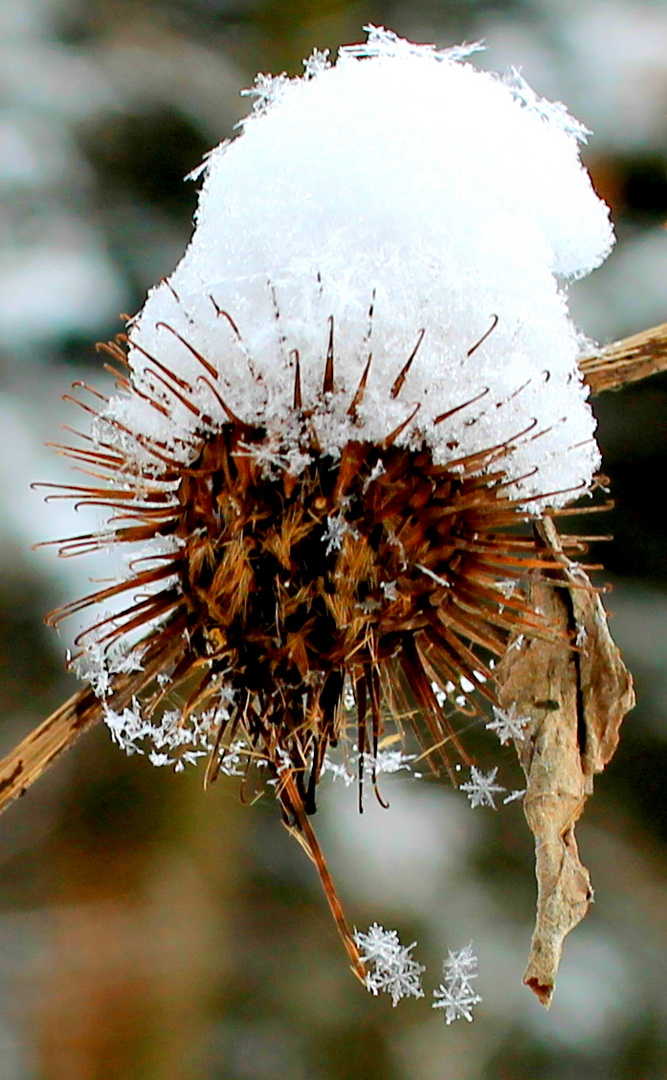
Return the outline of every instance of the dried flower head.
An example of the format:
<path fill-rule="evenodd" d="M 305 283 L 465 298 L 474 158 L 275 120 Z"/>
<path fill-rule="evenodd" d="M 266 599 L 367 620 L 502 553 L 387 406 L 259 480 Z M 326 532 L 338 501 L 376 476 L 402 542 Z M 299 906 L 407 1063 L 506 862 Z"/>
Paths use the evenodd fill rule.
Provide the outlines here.
<path fill-rule="evenodd" d="M 592 416 L 577 366 L 578 338 L 564 305 L 563 282 L 598 265 L 613 243 L 607 215 L 579 162 L 577 142 L 585 132 L 561 107 L 540 101 L 519 78 L 483 74 L 465 62 L 466 48 L 439 52 L 371 27 L 367 44 L 342 50 L 334 67 L 321 52 L 309 59 L 303 79 L 257 77 L 254 111 L 237 138 L 208 155 L 194 239 L 172 277 L 156 287 L 126 333 L 108 347 L 120 393 L 82 404 L 94 419 L 79 448 L 64 448 L 94 479 L 68 491 L 77 502 L 107 510 L 107 526 L 60 543 L 63 556 L 114 545 L 131 553 L 126 576 L 53 614 L 51 623 L 91 609 L 75 664 L 91 681 L 118 745 L 179 769 L 205 754 L 209 783 L 222 771 L 269 779 L 288 825 L 315 858 L 356 971 L 368 981 L 357 947 L 370 941 L 350 935 L 309 821 L 329 747 L 348 740 L 357 743 L 360 794 L 368 760 L 373 785 L 380 740 L 390 724 L 408 721 L 434 769 L 461 753 L 454 724 L 457 711 L 478 712 L 480 697 L 495 703 L 492 657 L 503 657 L 511 634 L 541 635 L 546 629 L 524 586 L 532 573 L 555 566 L 523 524 L 590 491 L 599 460 Z M 493 801 L 495 771 L 478 787 L 477 802 Z"/>

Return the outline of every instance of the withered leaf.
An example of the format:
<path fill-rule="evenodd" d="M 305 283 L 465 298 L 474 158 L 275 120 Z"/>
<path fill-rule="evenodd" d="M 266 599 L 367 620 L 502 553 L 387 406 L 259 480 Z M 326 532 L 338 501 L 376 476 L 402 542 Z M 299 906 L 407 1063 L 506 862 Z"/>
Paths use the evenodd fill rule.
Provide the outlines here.
<path fill-rule="evenodd" d="M 524 981 L 546 1007 L 550 1004 L 565 937 L 584 918 L 592 897 L 589 873 L 579 859 L 574 828 L 593 787 L 593 775 L 603 770 L 616 749 L 621 721 L 635 703 L 632 680 L 611 637 L 603 604 L 584 571 L 563 554 L 554 523 L 548 518 L 536 527 L 545 546 L 563 567 L 554 580 L 536 579 L 532 584 L 532 599 L 548 626 L 551 640 L 515 638 L 497 670 L 499 700 L 502 709 L 513 709 L 516 716 L 528 718 L 524 739 L 516 741 L 516 749 L 528 782 L 523 810 L 535 839 L 538 892 L 536 922 Z"/>

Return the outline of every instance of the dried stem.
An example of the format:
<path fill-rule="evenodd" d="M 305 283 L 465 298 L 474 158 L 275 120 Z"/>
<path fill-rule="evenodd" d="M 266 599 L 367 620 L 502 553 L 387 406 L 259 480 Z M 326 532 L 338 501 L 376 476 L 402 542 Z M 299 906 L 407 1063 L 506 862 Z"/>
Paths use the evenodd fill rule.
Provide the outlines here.
<path fill-rule="evenodd" d="M 605 346 L 595 354 L 583 357 L 578 361 L 585 380 L 594 394 L 607 390 L 614 390 L 656 374 L 667 369 L 667 322 Z"/>
<path fill-rule="evenodd" d="M 76 693 L 19 743 L 0 763 L 0 814 L 16 798 L 22 796 L 75 740 L 103 718 L 105 705 L 117 711 L 126 707 L 137 694 L 153 681 L 158 673 L 168 666 L 182 649 L 182 641 L 177 638 L 145 661 L 144 670 L 116 676 L 113 692 L 105 702 L 101 702 L 90 687 L 86 687 Z"/>
<path fill-rule="evenodd" d="M 360 955 L 344 916 L 343 909 L 318 841 L 304 808 L 303 802 L 290 770 L 286 770 L 280 778 L 283 789 L 283 800 L 287 809 L 292 812 L 296 820 L 296 825 L 288 826 L 288 830 L 299 842 L 315 865 L 332 914 L 341 938 L 350 959 L 353 973 L 366 985 L 366 972 L 361 961 Z"/>

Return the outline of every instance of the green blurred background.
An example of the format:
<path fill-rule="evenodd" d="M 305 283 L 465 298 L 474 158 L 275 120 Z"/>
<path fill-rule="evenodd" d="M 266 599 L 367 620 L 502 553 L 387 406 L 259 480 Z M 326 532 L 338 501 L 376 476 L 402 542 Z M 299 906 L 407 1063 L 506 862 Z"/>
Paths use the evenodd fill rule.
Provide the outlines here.
<path fill-rule="evenodd" d="M 520 984 L 531 933 L 535 890 L 531 842 L 518 805 L 474 812 L 449 786 L 402 775 L 383 784 L 392 808 L 356 815 L 354 790 L 330 783 L 316 821 L 351 920 L 362 929 L 374 920 L 398 929 L 405 944 L 416 939 L 435 986 L 442 956 L 474 939 L 480 962 L 477 1020 L 446 1027 L 425 1001 L 392 1004 L 366 995 L 352 978 L 311 865 L 282 829 L 271 800 L 240 806 L 236 782 L 224 779 L 204 794 L 201 768 L 177 776 L 120 753 L 102 728 L 89 736 L 0 821 L 0 1080 L 371 1080 L 656 1080 L 667 1077 L 667 819 L 664 784 L 667 755 L 667 581 L 664 515 L 666 376 L 598 400 L 599 435 L 618 508 L 601 527 L 616 537 L 602 552 L 612 582 L 613 629 L 638 682 L 639 706 L 626 722 L 621 750 L 597 787 L 578 831 L 584 860 L 592 870 L 598 902 L 567 944 L 554 1006 L 547 1015 Z M 138 310 L 148 287 L 172 270 L 188 239 L 197 188 L 182 179 L 248 109 L 238 92 L 260 71 L 297 73 L 310 50 L 362 40 L 361 25 L 372 22 L 437 46 L 485 38 L 488 47 L 477 62 L 498 70 L 516 64 L 539 93 L 562 100 L 596 133 L 584 153 L 598 190 L 611 205 L 620 243 L 606 266 L 571 291 L 576 319 L 599 341 L 617 338 L 667 319 L 667 5 L 638 0 L 293 0 L 0 0 L 0 660 L 1 752 L 9 748 L 75 688 L 63 671 L 66 642 L 42 629 L 45 611 L 84 590 L 93 571 L 30 545 L 76 530 L 77 522 L 29 490 L 31 480 L 67 480 L 67 468 L 42 444 L 78 416 L 58 398 L 76 378 L 105 383 L 93 345 L 119 331 L 118 312 Z M 511 755 L 473 727 L 465 743 L 482 767 L 499 764 L 506 787 L 520 783 Z"/>

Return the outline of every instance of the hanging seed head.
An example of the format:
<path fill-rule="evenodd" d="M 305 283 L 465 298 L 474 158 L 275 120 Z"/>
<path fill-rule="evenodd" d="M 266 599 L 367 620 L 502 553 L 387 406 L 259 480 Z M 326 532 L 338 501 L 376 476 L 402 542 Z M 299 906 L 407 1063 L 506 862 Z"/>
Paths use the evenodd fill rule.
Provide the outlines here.
<path fill-rule="evenodd" d="M 117 679 L 143 664 L 158 677 L 119 713 L 107 702 L 106 719 L 119 745 L 177 769 L 205 754 L 208 779 L 255 765 L 270 775 L 285 815 L 316 861 L 356 970 L 364 974 L 307 819 L 329 747 L 349 738 L 358 745 L 360 783 L 388 722 L 410 724 L 434 767 L 462 752 L 451 721 L 457 711 L 476 712 L 480 695 L 494 700 L 492 658 L 504 654 L 510 634 L 545 631 L 523 588 L 529 574 L 551 565 L 521 525 L 588 492 L 599 459 L 591 415 L 576 364 L 578 337 L 565 308 L 563 281 L 589 271 L 605 257 L 613 240 L 606 213 L 579 162 L 577 144 L 585 131 L 563 108 L 538 99 L 515 73 L 502 80 L 465 64 L 466 49 L 437 52 L 371 27 L 367 45 L 343 49 L 334 68 L 321 53 L 309 58 L 304 79 L 257 77 L 255 111 L 237 138 L 208 156 L 194 237 L 175 274 L 152 291 L 142 311 L 108 351 L 120 394 L 83 407 L 95 417 L 82 447 L 65 450 L 96 479 L 71 491 L 74 499 L 109 510 L 108 528 L 61 543 L 66 556 L 113 544 L 132 553 L 124 578 L 54 613 L 52 621 L 92 608 L 98 612 L 77 639 L 83 653 L 74 664 L 106 701 Z"/>

